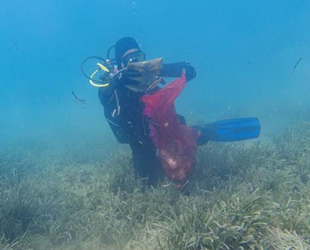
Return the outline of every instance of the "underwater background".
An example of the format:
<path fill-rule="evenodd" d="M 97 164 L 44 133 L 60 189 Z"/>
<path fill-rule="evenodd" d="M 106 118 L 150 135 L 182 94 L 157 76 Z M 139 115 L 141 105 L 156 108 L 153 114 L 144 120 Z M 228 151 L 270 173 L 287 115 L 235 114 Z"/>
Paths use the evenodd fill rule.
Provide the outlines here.
<path fill-rule="evenodd" d="M 0 222 L 0 249 L 310 249 L 310 48 L 310 1 L 304 0 L 234 0 L 173 0 L 99 1 L 65 0 L 10 1 L 0 0 Z M 262 129 L 260 138 L 252 141 L 221 144 L 211 143 L 199 149 L 190 197 L 178 193 L 167 179 L 158 189 L 144 190 L 139 182 L 134 180 L 129 147 L 117 143 L 105 119 L 96 88 L 90 85 L 79 69 L 83 60 L 92 55 L 105 57 L 109 47 L 124 35 L 137 38 L 148 59 L 163 57 L 166 63 L 189 61 L 195 68 L 198 76 L 188 84 L 176 102 L 177 112 L 184 115 L 190 125 L 207 123 L 222 119 L 255 116 L 260 119 Z M 72 93 L 85 100 L 85 104 L 76 102 Z"/>

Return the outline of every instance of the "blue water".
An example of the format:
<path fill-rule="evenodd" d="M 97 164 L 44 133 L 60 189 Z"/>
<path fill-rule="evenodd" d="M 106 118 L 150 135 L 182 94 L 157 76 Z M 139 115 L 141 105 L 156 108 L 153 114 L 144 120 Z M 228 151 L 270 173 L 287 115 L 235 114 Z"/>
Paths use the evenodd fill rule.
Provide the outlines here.
<path fill-rule="evenodd" d="M 29 138 L 66 143 L 74 139 L 97 138 L 101 139 L 114 137 L 104 118 L 102 108 L 97 97 L 97 89 L 91 86 L 80 72 L 80 65 L 83 59 L 92 55 L 105 56 L 107 49 L 123 36 L 131 36 L 138 39 L 148 58 L 164 57 L 165 62 L 189 61 L 196 69 L 197 77 L 189 83 L 177 102 L 178 112 L 202 122 L 233 116 L 259 116 L 262 121 L 263 129 L 290 122 L 301 109 L 308 109 L 310 89 L 310 0 L 234 0 L 198 0 L 194 1 L 176 0 L 140 0 L 132 1 L 118 0 L 110 1 L 94 0 L 90 1 L 74 0 L 46 0 L 10 1 L 0 0 L 0 142 L 4 144 Z M 70 91 L 75 91 L 77 96 L 86 100 L 86 105 L 77 104 Z M 292 69 L 300 57 L 303 57 L 293 74 Z"/>

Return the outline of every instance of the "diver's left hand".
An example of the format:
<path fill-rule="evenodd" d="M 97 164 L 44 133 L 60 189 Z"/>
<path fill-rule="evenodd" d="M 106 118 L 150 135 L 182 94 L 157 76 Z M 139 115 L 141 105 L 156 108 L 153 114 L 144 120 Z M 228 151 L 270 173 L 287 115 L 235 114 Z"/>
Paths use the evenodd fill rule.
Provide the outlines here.
<path fill-rule="evenodd" d="M 195 78 L 196 76 L 196 72 L 193 66 L 190 65 L 190 63 L 185 63 L 184 68 L 186 76 L 186 80 L 189 81 Z"/>

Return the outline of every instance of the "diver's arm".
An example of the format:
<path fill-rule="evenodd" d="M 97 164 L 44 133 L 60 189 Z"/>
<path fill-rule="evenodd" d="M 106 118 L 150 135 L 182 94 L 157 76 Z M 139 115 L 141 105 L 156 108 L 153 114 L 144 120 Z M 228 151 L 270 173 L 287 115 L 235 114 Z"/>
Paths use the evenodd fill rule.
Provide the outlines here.
<path fill-rule="evenodd" d="M 160 74 L 160 75 L 164 77 L 179 77 L 182 75 L 182 71 L 185 70 L 186 74 L 186 78 L 188 82 L 190 80 L 196 77 L 196 72 L 193 66 L 186 62 L 177 62 L 179 63 L 163 64 L 162 67 Z"/>
<path fill-rule="evenodd" d="M 117 78 L 114 78 L 110 79 L 109 85 L 105 87 L 102 87 L 98 88 L 98 96 L 100 101 L 103 106 L 107 106 L 106 105 L 111 99 L 113 97 L 114 91 L 116 87 L 119 83 L 119 80 Z"/>
<path fill-rule="evenodd" d="M 98 96 L 101 103 L 104 107 L 105 107 L 109 100 L 112 98 L 113 94 L 113 88 L 108 86 L 109 87 L 102 87 L 98 88 Z"/>
<path fill-rule="evenodd" d="M 124 120 L 124 116 L 119 114 L 120 110 L 118 102 L 118 98 L 116 94 L 118 92 L 111 86 L 107 86 L 109 87 L 103 87 L 98 89 L 98 96 L 100 101 L 104 108 L 104 114 L 107 121 L 115 136 L 116 140 L 120 143 L 124 144 L 128 144 L 130 135 L 128 131 L 128 125 L 125 119 L 125 122 Z"/>

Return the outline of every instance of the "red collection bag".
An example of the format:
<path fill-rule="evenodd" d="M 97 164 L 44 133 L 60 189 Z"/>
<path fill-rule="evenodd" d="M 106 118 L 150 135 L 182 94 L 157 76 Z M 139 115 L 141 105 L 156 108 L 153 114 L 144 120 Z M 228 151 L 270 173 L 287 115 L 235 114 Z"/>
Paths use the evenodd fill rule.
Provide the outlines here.
<path fill-rule="evenodd" d="M 163 88 L 152 94 L 146 94 L 141 99 L 145 104 L 144 113 L 149 119 L 150 135 L 153 143 L 158 150 L 158 154 L 163 168 L 168 177 L 175 182 L 177 188 L 182 188 L 188 180 L 189 176 L 193 169 L 196 161 L 196 150 L 197 146 L 196 139 L 199 135 L 199 133 L 190 127 L 180 124 L 175 108 L 174 103 L 186 84 L 186 78 L 183 73 L 181 77 L 173 81 Z"/>

